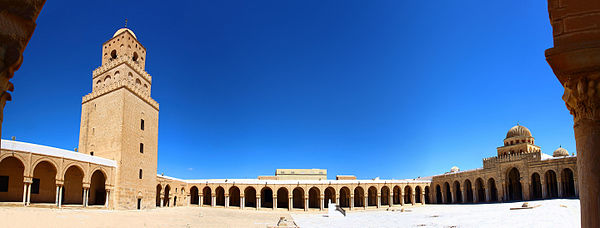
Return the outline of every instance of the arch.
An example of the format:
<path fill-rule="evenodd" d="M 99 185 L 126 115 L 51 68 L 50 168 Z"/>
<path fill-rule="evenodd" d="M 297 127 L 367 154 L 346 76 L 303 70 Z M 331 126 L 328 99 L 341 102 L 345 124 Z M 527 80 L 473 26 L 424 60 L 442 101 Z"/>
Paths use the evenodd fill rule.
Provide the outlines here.
<path fill-rule="evenodd" d="M 575 191 L 574 175 L 572 170 L 568 168 L 564 168 L 562 171 L 561 176 L 563 197 L 575 197 L 576 194 Z"/>
<path fill-rule="evenodd" d="M 401 204 L 401 190 L 399 186 L 394 186 L 393 191 L 393 204 Z"/>
<path fill-rule="evenodd" d="M 132 59 L 133 61 L 137 61 L 139 56 L 138 56 L 137 52 L 134 52 L 133 55 Z"/>
<path fill-rule="evenodd" d="M 368 194 L 367 199 L 368 205 L 366 206 L 377 206 L 377 188 L 373 186 L 372 186 L 368 188 L 367 193 Z"/>
<path fill-rule="evenodd" d="M 468 203 L 472 203 L 474 198 L 473 195 L 472 183 L 471 182 L 468 178 L 464 183 L 465 193 L 465 197 L 464 202 Z"/>
<path fill-rule="evenodd" d="M 282 187 L 277 190 L 277 208 L 289 208 L 289 201 L 288 199 L 289 195 L 289 191 L 284 187 Z"/>
<path fill-rule="evenodd" d="M 169 201 L 171 186 L 167 184 L 164 189 L 163 196 L 163 206 L 165 207 L 169 207 L 170 205 L 170 199 Z"/>
<path fill-rule="evenodd" d="M 247 207 L 256 207 L 257 205 L 256 193 L 256 189 L 253 187 L 249 186 L 244 189 L 244 206 Z"/>
<path fill-rule="evenodd" d="M 494 178 L 489 178 L 488 181 L 488 185 L 490 197 L 490 201 L 493 202 L 499 201 L 498 200 L 498 193 L 495 180 Z"/>
<path fill-rule="evenodd" d="M 444 190 L 445 202 L 443 203 L 448 203 L 446 204 L 452 203 L 452 192 L 450 186 L 451 185 L 447 182 L 445 182 L 444 185 Z"/>
<path fill-rule="evenodd" d="M 161 200 L 160 195 L 161 195 L 162 187 L 160 184 L 157 184 L 156 189 L 156 205 L 158 208 L 161 204 L 160 205 Z"/>
<path fill-rule="evenodd" d="M 429 204 L 431 203 L 430 200 L 430 188 L 429 186 L 425 186 L 424 189 L 425 198 L 424 196 L 425 202 L 425 204 Z"/>
<path fill-rule="evenodd" d="M 324 207 L 327 208 L 328 208 L 328 206 L 329 202 L 334 203 L 338 203 L 334 200 L 336 200 L 336 193 L 334 188 L 332 187 L 327 187 L 324 192 Z"/>
<path fill-rule="evenodd" d="M 140 86 L 141 85 L 141 81 L 138 77 L 135 81 L 136 86 Z"/>
<path fill-rule="evenodd" d="M 354 189 L 354 207 L 364 207 L 364 191 L 362 187 L 359 186 Z"/>
<path fill-rule="evenodd" d="M 217 206 L 225 206 L 225 192 L 223 187 L 220 186 L 216 188 L 215 192 L 216 196 L 215 203 Z"/>
<path fill-rule="evenodd" d="M 380 199 L 381 205 L 390 205 L 390 191 L 389 187 L 385 186 L 384 185 L 381 189 L 381 197 Z"/>
<path fill-rule="evenodd" d="M 83 200 L 83 186 L 84 174 L 83 170 L 77 165 L 71 165 L 66 171 L 64 175 L 64 182 L 62 192 L 62 204 L 82 204 Z"/>
<path fill-rule="evenodd" d="M 202 193 L 203 197 L 202 204 L 205 205 L 211 205 L 212 197 L 212 192 L 210 187 L 207 186 L 203 188 Z"/>
<path fill-rule="evenodd" d="M 112 50 L 110 56 L 111 54 L 111 59 L 115 59 L 119 56 L 117 56 L 117 51 L 116 50 Z"/>
<path fill-rule="evenodd" d="M 421 198 L 422 190 L 420 186 L 416 186 L 415 189 L 415 203 L 424 203 L 421 200 Z"/>
<path fill-rule="evenodd" d="M 128 72 L 128 80 L 133 81 L 133 74 L 130 72 Z"/>
<path fill-rule="evenodd" d="M 271 188 L 267 187 L 263 187 L 261 190 L 261 207 L 266 208 L 273 208 L 273 192 Z M 284 197 L 287 198 L 287 197 L 288 196 Z"/>
<path fill-rule="evenodd" d="M 111 78 L 108 74 L 104 79 L 105 80 L 103 80 L 106 85 L 110 83 Z"/>
<path fill-rule="evenodd" d="M 351 197 L 350 190 L 348 187 L 343 187 L 340 189 L 340 193 L 339 202 L 340 207 L 344 207 L 349 208 L 351 203 L 350 201 Z"/>
<path fill-rule="evenodd" d="M 536 172 L 532 174 L 531 179 L 531 199 L 542 199 L 542 189 L 540 175 Z"/>
<path fill-rule="evenodd" d="M 440 204 L 443 203 L 442 198 L 442 193 L 440 185 L 438 185 L 440 184 L 436 185 L 436 203 Z"/>
<path fill-rule="evenodd" d="M 0 160 L 0 176 L 6 179 L 8 186 L 6 186 L 5 191 L 0 192 L 0 202 L 18 202 L 23 201 L 23 184 L 24 177 L 25 167 L 23 162 L 17 157 L 13 156 L 9 156 Z"/>
<path fill-rule="evenodd" d="M 409 185 L 405 186 L 404 191 L 404 204 L 409 204 L 413 203 L 411 198 L 412 194 L 412 189 Z"/>
<path fill-rule="evenodd" d="M 313 187 L 309 189 L 309 208 L 320 208 L 320 191 L 317 187 Z"/>
<path fill-rule="evenodd" d="M 293 208 L 304 209 L 304 191 L 301 187 L 297 187 L 293 189 L 292 194 L 293 200 L 292 204 Z"/>
<path fill-rule="evenodd" d="M 200 205 L 199 198 L 199 190 L 196 186 L 192 186 L 190 189 L 190 204 L 194 205 L 196 204 Z"/>
<path fill-rule="evenodd" d="M 558 193 L 557 180 L 556 173 L 552 170 L 547 170 L 545 174 L 545 178 L 547 193 L 547 197 L 550 198 L 556 198 L 558 197 Z"/>
<path fill-rule="evenodd" d="M 475 182 L 475 192 L 477 192 L 477 201 L 480 202 L 485 202 L 485 190 L 483 181 L 481 178 L 477 178 Z"/>
<path fill-rule="evenodd" d="M 520 180 L 520 173 L 518 169 L 514 167 L 512 168 L 511 168 L 507 174 L 507 179 L 506 177 L 507 182 L 506 184 L 508 191 L 508 200 L 511 201 L 519 201 L 523 199 L 522 196 L 522 186 Z"/>
<path fill-rule="evenodd" d="M 239 207 L 241 206 L 240 193 L 240 189 L 236 186 L 231 186 L 228 192 L 229 196 L 229 206 L 235 206 Z"/>
<path fill-rule="evenodd" d="M 36 203 L 54 203 L 56 194 L 56 182 L 57 168 L 53 163 L 48 160 L 42 160 L 34 166 L 33 177 L 33 182 L 31 188 L 31 194 L 30 201 Z"/>

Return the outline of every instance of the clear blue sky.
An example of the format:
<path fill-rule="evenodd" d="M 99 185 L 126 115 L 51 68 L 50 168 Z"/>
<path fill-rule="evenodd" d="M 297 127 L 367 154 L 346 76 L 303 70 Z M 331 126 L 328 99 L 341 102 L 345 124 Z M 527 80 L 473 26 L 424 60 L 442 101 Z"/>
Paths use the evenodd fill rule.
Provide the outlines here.
<path fill-rule="evenodd" d="M 254 178 L 259 175 L 273 175 L 275 168 L 327 168 L 331 179 L 337 174 L 354 174 L 361 178 L 411 178 L 443 173 L 455 165 L 465 169 L 482 167 L 481 159 L 495 155 L 507 131 L 518 122 L 529 128 L 544 152 L 549 154 L 561 144 L 571 152 L 576 152 L 571 118 L 561 98 L 563 90 L 545 60 L 544 50 L 552 46 L 551 30 L 545 1 L 524 0 L 496 1 L 287 1 L 48 1 L 39 16 L 37 28 L 24 54 L 24 63 L 13 80 L 16 88 L 11 102 L 6 105 L 2 137 L 70 149 L 78 146 L 81 105 L 81 97 L 91 91 L 91 72 L 101 64 L 101 45 L 129 18 L 129 26 L 148 50 L 146 69 L 153 77 L 152 95 L 160 104 L 158 173 L 183 178 Z"/>

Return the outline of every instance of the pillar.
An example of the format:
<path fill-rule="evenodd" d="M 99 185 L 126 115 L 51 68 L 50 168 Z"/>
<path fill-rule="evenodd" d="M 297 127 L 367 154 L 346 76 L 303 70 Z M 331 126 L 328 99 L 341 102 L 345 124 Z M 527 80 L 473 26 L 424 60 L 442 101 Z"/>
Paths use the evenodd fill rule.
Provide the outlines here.
<path fill-rule="evenodd" d="M 59 193 L 60 185 L 57 184 L 56 186 L 55 197 L 55 205 L 58 206 L 59 202 Z"/>
<path fill-rule="evenodd" d="M 381 200 L 380 200 L 381 198 L 381 194 L 377 194 L 376 198 L 377 204 L 376 202 L 377 208 L 380 208 L 381 206 Z"/>
<path fill-rule="evenodd" d="M 579 197 L 579 193 L 578 182 L 576 178 L 574 178 L 574 184 L 575 196 L 578 197 Z"/>
<path fill-rule="evenodd" d="M 404 195 L 401 191 L 400 196 L 400 202 L 401 206 L 404 206 L 405 203 L 404 200 L 405 202 Z"/>
<path fill-rule="evenodd" d="M 186 195 L 187 199 L 187 205 L 190 206 L 191 206 L 191 194 L 188 194 Z"/>
<path fill-rule="evenodd" d="M 240 209 L 244 209 L 245 205 L 245 198 L 246 197 L 242 196 L 240 198 Z"/>
<path fill-rule="evenodd" d="M 410 195 L 411 204 L 414 205 L 415 205 L 415 195 L 414 190 Z"/>
<path fill-rule="evenodd" d="M 425 194 L 424 193 L 420 195 L 420 197 L 421 205 L 425 205 Z"/>
<path fill-rule="evenodd" d="M 272 208 L 274 211 L 277 207 L 277 195 L 274 195 L 273 198 L 273 203 Z"/>
<path fill-rule="evenodd" d="M 388 197 L 389 198 L 388 201 L 388 205 L 389 207 L 393 206 L 393 198 L 392 194 L 389 194 Z"/>
<path fill-rule="evenodd" d="M 324 208 L 324 195 L 320 195 L 320 210 L 322 211 Z"/>
<path fill-rule="evenodd" d="M 352 193 L 350 196 L 350 201 L 349 206 L 350 204 L 350 210 L 353 210 L 354 206 L 354 196 Z"/>
<path fill-rule="evenodd" d="M 31 183 L 28 183 L 27 186 L 27 200 L 26 205 L 29 206 L 31 201 Z"/>
<path fill-rule="evenodd" d="M 560 198 L 564 197 L 563 196 L 563 185 L 562 181 L 558 181 L 557 179 L 558 196 Z"/>
<path fill-rule="evenodd" d="M 110 190 L 106 189 L 105 205 L 104 205 L 107 209 L 109 205 Z M 62 187 L 61 190 L 62 192 Z"/>
<path fill-rule="evenodd" d="M 491 198 L 491 194 L 490 187 L 486 188 L 485 189 L 485 200 L 486 202 L 490 202 Z"/>
<path fill-rule="evenodd" d="M 87 189 L 85 188 L 83 188 L 82 204 L 83 207 L 85 207 L 87 206 L 87 197 L 86 199 L 87 193 Z"/>
<path fill-rule="evenodd" d="M 23 188 L 24 186 L 23 191 L 23 204 L 24 206 L 27 205 L 27 193 L 28 185 L 29 185 L 28 183 L 24 183 Z"/>
<path fill-rule="evenodd" d="M 197 195 L 199 196 L 199 206 L 202 207 L 203 205 L 203 200 L 204 202 L 203 197 L 203 195 L 201 194 Z"/>
<path fill-rule="evenodd" d="M 522 190 L 522 199 L 525 201 L 529 200 L 530 196 L 530 189 L 531 187 L 528 181 L 523 180 L 519 182 L 521 182 Z"/>
<path fill-rule="evenodd" d="M 462 202 L 459 203 L 465 203 L 466 201 L 466 197 L 467 193 L 466 195 L 467 188 L 465 186 L 461 185 L 460 187 L 460 191 Z"/>
<path fill-rule="evenodd" d="M 336 194 L 336 199 L 335 197 L 336 202 L 335 200 L 336 205 L 341 205 L 340 202 L 339 194 L 340 193 Z"/>
<path fill-rule="evenodd" d="M 216 195 L 212 195 L 211 198 L 211 207 L 215 207 L 216 205 Z"/>
<path fill-rule="evenodd" d="M 542 197 L 543 199 L 547 198 L 547 190 L 545 181 L 544 179 L 546 178 L 540 178 L 541 182 L 540 180 L 542 192 Z"/>
<path fill-rule="evenodd" d="M 368 195 L 364 195 L 363 200 L 364 198 L 363 203 L 363 207 L 366 211 L 366 209 L 368 205 Z"/>
<path fill-rule="evenodd" d="M 225 195 L 225 208 L 228 208 L 229 206 L 229 195 Z"/>
<path fill-rule="evenodd" d="M 293 200 L 291 199 L 293 199 L 290 195 L 288 198 L 288 211 L 291 211 L 293 207 Z"/>
<path fill-rule="evenodd" d="M 597 0 L 564 0 L 558 1 L 548 0 L 549 19 L 553 29 L 554 47 L 550 48 L 545 52 L 547 60 L 564 89 L 563 99 L 567 108 L 573 116 L 577 156 L 577 174 L 580 186 L 579 191 L 581 214 L 581 227 L 585 228 L 594 227 L 600 227 L 600 170 L 600 80 L 598 76 L 600 72 L 600 27 L 598 15 L 600 4 Z"/>
<path fill-rule="evenodd" d="M 85 205 L 86 207 L 89 206 L 89 188 L 87 188 L 86 191 L 86 198 Z"/>
<path fill-rule="evenodd" d="M 164 207 L 164 195 L 162 194 L 160 194 L 160 207 Z"/>
<path fill-rule="evenodd" d="M 261 207 L 261 197 L 259 194 L 256 198 L 256 210 L 259 210 Z"/>
<path fill-rule="evenodd" d="M 304 210 L 307 211 L 308 211 L 309 202 L 309 198 L 307 196 L 304 201 Z"/>
<path fill-rule="evenodd" d="M 58 202 L 58 207 L 61 208 L 62 206 L 62 192 L 64 187 L 61 185 L 59 189 Z"/>

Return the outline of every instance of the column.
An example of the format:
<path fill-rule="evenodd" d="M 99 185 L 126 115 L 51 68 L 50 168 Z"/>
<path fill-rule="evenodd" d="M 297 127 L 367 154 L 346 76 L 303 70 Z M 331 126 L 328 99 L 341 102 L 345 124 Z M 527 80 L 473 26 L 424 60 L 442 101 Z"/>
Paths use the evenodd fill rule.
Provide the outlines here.
<path fill-rule="evenodd" d="M 335 201 L 336 199 L 335 203 L 338 205 L 342 205 L 340 204 L 339 191 L 336 195 Z"/>
<path fill-rule="evenodd" d="M 404 196 L 403 192 L 400 192 L 400 202 L 401 206 L 404 206 L 405 202 L 404 201 Z"/>
<path fill-rule="evenodd" d="M 473 201 L 474 203 L 478 203 L 479 202 L 478 198 L 479 200 L 479 193 L 477 188 L 475 186 L 475 188 L 473 192 L 474 197 L 473 195 Z"/>
<path fill-rule="evenodd" d="M 86 207 L 87 198 L 86 200 L 87 193 L 87 189 L 85 188 L 83 188 L 82 204 L 83 207 Z"/>
<path fill-rule="evenodd" d="M 388 202 L 388 206 L 391 207 L 393 206 L 393 199 L 392 194 L 389 194 L 388 199 L 389 197 Z"/>
<path fill-rule="evenodd" d="M 442 204 L 447 202 L 446 195 L 444 192 L 439 193 L 441 194 L 441 199 L 443 201 L 438 203 Z"/>
<path fill-rule="evenodd" d="M 23 204 L 24 206 L 27 205 L 27 193 L 28 185 L 29 185 L 28 183 L 24 183 L 23 188 L 24 186 L 23 191 Z"/>
<path fill-rule="evenodd" d="M 465 203 L 466 201 L 466 192 L 467 190 L 465 186 L 461 185 L 460 189 L 461 199 L 463 201 L 458 203 Z"/>
<path fill-rule="evenodd" d="M 61 185 L 59 189 L 58 202 L 58 207 L 61 208 L 62 206 L 62 193 L 64 186 Z"/>
<path fill-rule="evenodd" d="M 204 202 L 203 195 L 204 194 L 200 194 L 198 195 L 199 197 L 199 206 L 202 207 L 203 205 L 203 200 Z"/>
<path fill-rule="evenodd" d="M 421 200 L 420 198 L 421 204 L 421 205 L 425 205 L 425 194 L 421 194 L 420 196 Z"/>
<path fill-rule="evenodd" d="M 415 205 L 415 194 L 413 191 L 410 195 L 411 200 L 411 204 L 414 205 Z"/>
<path fill-rule="evenodd" d="M 161 194 L 159 198 L 160 198 L 160 207 L 164 207 L 164 196 Z"/>
<path fill-rule="evenodd" d="M 578 182 L 576 178 L 574 178 L 574 184 L 575 196 L 578 197 L 579 197 L 579 193 Z"/>
<path fill-rule="evenodd" d="M 191 206 L 191 194 L 188 194 L 186 195 L 187 199 L 187 206 Z"/>
<path fill-rule="evenodd" d="M 225 195 L 225 208 L 228 208 L 229 206 L 229 195 Z"/>
<path fill-rule="evenodd" d="M 28 183 L 27 186 L 27 200 L 26 205 L 29 206 L 31 201 L 31 183 Z"/>
<path fill-rule="evenodd" d="M 272 208 L 274 211 L 277 207 L 277 195 L 274 195 L 273 198 L 273 203 Z"/>
<path fill-rule="evenodd" d="M 547 190 L 545 181 L 544 179 L 546 178 L 540 178 L 541 182 L 540 180 L 541 184 L 542 196 L 543 199 L 547 198 Z"/>
<path fill-rule="evenodd" d="M 241 196 L 240 201 L 241 201 L 240 204 L 240 209 L 244 209 L 245 205 L 245 197 L 243 196 Z"/>
<path fill-rule="evenodd" d="M 211 206 L 214 207 L 216 206 L 216 195 L 212 195 L 211 198 Z"/>
<path fill-rule="evenodd" d="M 306 211 L 308 211 L 309 203 L 309 198 L 307 198 L 309 197 L 305 198 L 304 209 Z"/>
<path fill-rule="evenodd" d="M 352 193 L 350 196 L 350 201 L 349 206 L 350 204 L 350 210 L 353 210 L 354 206 L 354 196 Z"/>
<path fill-rule="evenodd" d="M 55 205 L 58 206 L 59 202 L 59 193 L 60 185 L 57 184 L 56 186 L 55 197 Z"/>
<path fill-rule="evenodd" d="M 324 200 L 324 196 L 322 195 L 320 195 L 320 210 L 322 211 L 324 208 L 324 203 L 325 205 Z"/>
<path fill-rule="evenodd" d="M 377 204 L 376 202 L 377 209 L 378 208 L 382 207 L 381 206 L 381 202 L 380 198 L 381 200 L 381 196 L 379 193 L 376 197 Z"/>
<path fill-rule="evenodd" d="M 529 195 L 530 186 L 528 182 L 523 180 L 521 181 L 520 181 L 522 188 L 522 199 L 525 200 L 529 200 L 530 193 Z"/>
<path fill-rule="evenodd" d="M 485 188 L 485 200 L 486 202 L 490 202 L 491 198 L 491 194 L 490 187 L 486 187 L 488 188 Z"/>
<path fill-rule="evenodd" d="M 86 191 L 86 199 L 85 203 L 86 207 L 89 206 L 89 188 L 87 188 Z"/>
<path fill-rule="evenodd" d="M 261 197 L 260 195 L 255 199 L 257 200 L 256 205 L 256 210 L 259 210 L 261 207 Z"/>
<path fill-rule="evenodd" d="M 364 200 L 363 205 L 363 209 L 364 207 L 365 211 L 368 205 L 368 195 L 364 195 L 363 200 L 364 198 L 363 202 Z"/>
<path fill-rule="evenodd" d="M 291 196 L 288 196 L 288 211 L 291 211 L 293 207 L 293 201 Z"/>
<path fill-rule="evenodd" d="M 563 196 L 563 186 L 562 182 L 557 180 L 558 196 L 560 198 L 564 197 Z"/>
<path fill-rule="evenodd" d="M 110 199 L 110 190 L 106 189 L 105 205 L 103 205 L 107 208 L 108 208 Z M 61 190 L 62 192 L 62 189 Z"/>

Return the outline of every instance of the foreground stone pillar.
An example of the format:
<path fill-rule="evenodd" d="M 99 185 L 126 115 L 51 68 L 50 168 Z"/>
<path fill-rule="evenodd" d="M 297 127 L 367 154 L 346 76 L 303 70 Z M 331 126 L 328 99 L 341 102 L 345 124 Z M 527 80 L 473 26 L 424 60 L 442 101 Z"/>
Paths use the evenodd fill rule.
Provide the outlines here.
<path fill-rule="evenodd" d="M 61 185 L 59 189 L 58 202 L 58 207 L 61 208 L 62 206 L 62 192 L 64 187 Z"/>
<path fill-rule="evenodd" d="M 240 201 L 240 209 L 244 209 L 245 205 L 245 198 L 243 195 L 240 199 L 241 203 Z"/>
<path fill-rule="evenodd" d="M 320 210 L 322 211 L 324 208 L 324 195 L 320 195 Z"/>
<path fill-rule="evenodd" d="M 414 205 L 415 205 L 415 194 L 413 191 L 410 195 L 411 204 Z"/>
<path fill-rule="evenodd" d="M 273 203 L 272 208 L 274 211 L 277 207 L 277 195 L 274 195 L 273 199 Z"/>
<path fill-rule="evenodd" d="M 293 207 L 293 200 L 291 199 L 293 199 L 290 195 L 288 198 L 288 211 L 291 211 Z"/>
<path fill-rule="evenodd" d="M 581 227 L 600 227 L 600 13 L 600 0 L 549 0 L 548 4 L 550 20 L 553 30 L 554 46 L 546 51 L 546 60 L 552 68 L 556 76 L 564 88 L 563 100 L 574 119 L 574 130 L 576 142 L 578 178 L 579 184 L 579 194 L 581 209 Z"/>
<path fill-rule="evenodd" d="M 106 189 L 105 205 L 103 205 L 107 208 L 109 207 L 110 197 L 110 190 Z M 61 187 L 61 191 L 62 193 L 62 189 Z"/>
<path fill-rule="evenodd" d="M 212 195 L 211 198 L 211 207 L 215 207 L 216 205 L 216 195 Z"/>
<path fill-rule="evenodd" d="M 540 178 L 541 187 L 542 193 L 542 199 L 548 198 L 547 197 L 547 192 L 545 180 L 544 179 L 546 178 Z"/>
<path fill-rule="evenodd" d="M 425 194 L 421 194 L 420 197 L 421 205 L 425 205 Z"/>
<path fill-rule="evenodd" d="M 352 195 L 350 195 L 350 201 L 349 206 L 350 204 L 350 210 L 353 210 L 354 206 L 354 196 Z"/>
<path fill-rule="evenodd" d="M 27 204 L 27 189 L 28 183 L 24 183 L 23 188 L 23 205 L 26 206 Z"/>
<path fill-rule="evenodd" d="M 366 211 L 368 204 L 368 195 L 364 195 L 363 200 L 364 198 L 363 203 L 363 207 Z"/>
<path fill-rule="evenodd" d="M 31 183 L 27 183 L 27 199 L 26 206 L 29 206 L 31 201 Z"/>
<path fill-rule="evenodd" d="M 203 200 L 204 202 L 203 195 L 204 194 L 199 194 L 199 206 L 202 207 L 203 205 Z"/>
<path fill-rule="evenodd" d="M 304 201 L 304 210 L 307 211 L 308 211 L 309 205 L 309 199 L 307 196 Z"/>
<path fill-rule="evenodd" d="M 261 207 L 261 198 L 259 195 L 256 199 L 256 210 L 259 210 Z"/>
<path fill-rule="evenodd" d="M 160 198 L 160 207 L 164 207 L 164 197 L 161 193 Z"/>
<path fill-rule="evenodd" d="M 228 208 L 229 206 L 229 196 L 227 195 L 225 195 L 225 208 Z"/>

